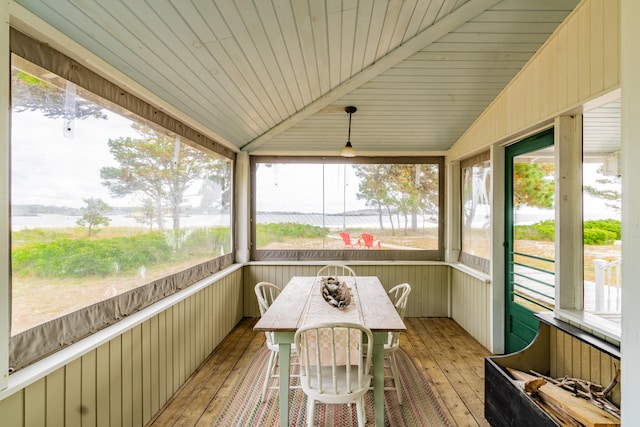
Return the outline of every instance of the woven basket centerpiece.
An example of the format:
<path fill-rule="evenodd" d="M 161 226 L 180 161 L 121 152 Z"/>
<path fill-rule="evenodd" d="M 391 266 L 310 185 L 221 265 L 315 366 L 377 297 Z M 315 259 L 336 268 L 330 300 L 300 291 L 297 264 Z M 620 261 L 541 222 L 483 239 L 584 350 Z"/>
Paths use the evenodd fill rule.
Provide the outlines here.
<path fill-rule="evenodd" d="M 342 309 L 346 308 L 351 303 L 351 293 L 345 282 L 333 277 L 321 277 L 321 290 L 323 298 L 330 305 Z"/>

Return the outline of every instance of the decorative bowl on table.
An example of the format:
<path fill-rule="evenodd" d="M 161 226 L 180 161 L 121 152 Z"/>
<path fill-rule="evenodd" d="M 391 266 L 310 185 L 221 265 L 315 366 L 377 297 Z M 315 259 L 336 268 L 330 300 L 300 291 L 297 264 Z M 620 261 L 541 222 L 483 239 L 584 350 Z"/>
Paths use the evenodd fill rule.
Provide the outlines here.
<path fill-rule="evenodd" d="M 344 309 L 351 303 L 351 292 L 344 281 L 340 281 L 337 277 L 329 277 L 321 277 L 321 292 L 324 299 L 328 304 L 339 309 Z"/>

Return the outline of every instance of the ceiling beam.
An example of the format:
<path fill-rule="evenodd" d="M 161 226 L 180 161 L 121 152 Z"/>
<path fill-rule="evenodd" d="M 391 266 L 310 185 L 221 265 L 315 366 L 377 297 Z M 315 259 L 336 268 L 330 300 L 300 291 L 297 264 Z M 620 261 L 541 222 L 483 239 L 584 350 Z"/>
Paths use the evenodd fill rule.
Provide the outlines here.
<path fill-rule="evenodd" d="M 417 52 L 423 49 L 466 22 L 499 2 L 501 0 L 471 0 L 421 32 L 364 69 L 360 72 L 331 90 L 253 140 L 241 147 L 241 150 L 250 152 L 300 122 L 316 113 L 369 81 L 373 78 L 393 67 Z"/>

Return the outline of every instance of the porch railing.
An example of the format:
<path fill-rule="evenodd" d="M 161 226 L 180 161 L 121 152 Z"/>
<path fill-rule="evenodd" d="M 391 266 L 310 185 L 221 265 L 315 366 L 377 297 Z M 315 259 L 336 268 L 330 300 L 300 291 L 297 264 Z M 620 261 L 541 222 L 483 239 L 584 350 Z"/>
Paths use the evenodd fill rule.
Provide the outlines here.
<path fill-rule="evenodd" d="M 593 261 L 595 272 L 595 312 L 621 312 L 621 259 L 616 260 L 609 262 L 599 259 L 594 259 Z"/>

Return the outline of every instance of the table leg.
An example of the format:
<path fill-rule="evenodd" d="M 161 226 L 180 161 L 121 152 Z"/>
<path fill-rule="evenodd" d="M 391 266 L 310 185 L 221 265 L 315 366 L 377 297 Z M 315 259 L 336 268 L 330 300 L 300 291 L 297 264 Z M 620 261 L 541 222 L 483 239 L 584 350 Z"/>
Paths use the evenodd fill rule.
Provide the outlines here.
<path fill-rule="evenodd" d="M 291 344 L 293 341 L 293 333 L 281 332 L 274 332 L 274 340 L 279 346 L 279 402 L 280 424 L 281 427 L 289 427 L 289 395 L 290 373 L 290 366 Z"/>
<path fill-rule="evenodd" d="M 375 418 L 375 426 L 384 426 L 384 345 L 387 341 L 388 337 L 388 332 L 374 332 L 373 355 L 373 388 L 374 396 Z"/>

